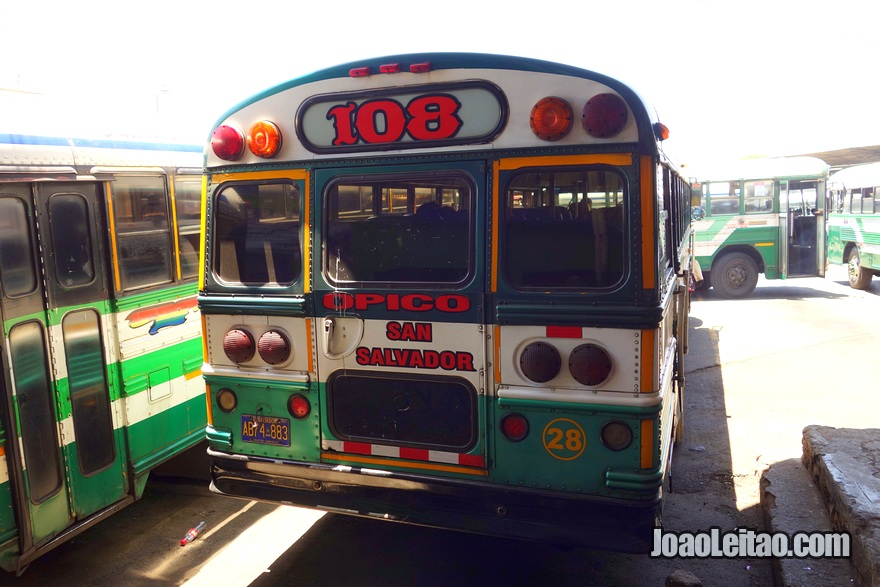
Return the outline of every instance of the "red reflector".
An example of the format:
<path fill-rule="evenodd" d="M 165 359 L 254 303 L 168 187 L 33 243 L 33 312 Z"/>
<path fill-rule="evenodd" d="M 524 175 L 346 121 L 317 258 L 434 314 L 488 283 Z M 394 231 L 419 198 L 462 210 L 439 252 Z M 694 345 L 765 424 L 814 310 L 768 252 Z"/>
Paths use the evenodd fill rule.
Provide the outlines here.
<path fill-rule="evenodd" d="M 431 66 L 430 62 L 422 62 L 424 63 L 412 64 L 410 66 L 410 72 L 415 73 L 423 73 L 431 71 Z"/>
<path fill-rule="evenodd" d="M 546 326 L 546 337 L 551 338 L 582 338 L 583 334 L 581 326 Z"/>
<path fill-rule="evenodd" d="M 351 69 L 349 73 L 350 77 L 364 77 L 370 75 L 370 71 L 369 67 L 361 67 L 359 68 L 355 68 Z"/>
<path fill-rule="evenodd" d="M 227 125 L 223 125 L 214 130 L 211 141 L 211 146 L 215 155 L 221 159 L 228 161 L 232 161 L 236 160 L 242 155 L 245 145 L 245 141 L 242 133 L 233 127 Z"/>
<path fill-rule="evenodd" d="M 401 71 L 400 64 L 386 64 L 384 65 L 380 65 L 380 73 L 397 73 Z"/>
<path fill-rule="evenodd" d="M 237 363 L 247 362 L 253 358 L 255 350 L 254 345 L 254 341 L 249 333 L 240 329 L 234 329 L 227 332 L 223 341 L 223 349 L 227 356 L 232 362 Z"/>
<path fill-rule="evenodd" d="M 591 135 L 598 138 L 609 138 L 619 133 L 624 127 L 627 121 L 627 110 L 626 103 L 617 94 L 603 93 L 592 97 L 584 106 L 582 116 L 582 123 L 585 130 Z"/>

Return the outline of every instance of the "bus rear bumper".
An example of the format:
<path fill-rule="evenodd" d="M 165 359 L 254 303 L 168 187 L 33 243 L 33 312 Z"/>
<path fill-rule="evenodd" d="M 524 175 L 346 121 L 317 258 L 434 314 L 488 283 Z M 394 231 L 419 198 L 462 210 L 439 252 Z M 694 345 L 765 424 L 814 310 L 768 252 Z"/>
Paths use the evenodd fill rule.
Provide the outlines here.
<path fill-rule="evenodd" d="M 424 476 L 355 467 L 263 459 L 229 454 L 208 449 L 211 465 L 211 490 L 222 495 L 307 507 L 329 512 L 500 537 L 544 542 L 566 547 L 580 547 L 638 553 L 651 552 L 655 514 L 661 503 L 659 497 L 649 501 L 620 502 L 587 496 L 495 485 L 479 481 L 429 478 Z"/>

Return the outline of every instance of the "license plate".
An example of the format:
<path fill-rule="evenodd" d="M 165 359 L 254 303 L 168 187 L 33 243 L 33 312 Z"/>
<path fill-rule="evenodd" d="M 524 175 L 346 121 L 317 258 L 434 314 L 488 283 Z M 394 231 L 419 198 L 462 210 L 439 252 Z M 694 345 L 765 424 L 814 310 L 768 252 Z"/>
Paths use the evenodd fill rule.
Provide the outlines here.
<path fill-rule="evenodd" d="M 266 416 L 248 415 L 241 415 L 241 428 L 242 440 L 246 442 L 279 446 L 290 446 L 290 423 L 289 419 L 285 418 Z"/>

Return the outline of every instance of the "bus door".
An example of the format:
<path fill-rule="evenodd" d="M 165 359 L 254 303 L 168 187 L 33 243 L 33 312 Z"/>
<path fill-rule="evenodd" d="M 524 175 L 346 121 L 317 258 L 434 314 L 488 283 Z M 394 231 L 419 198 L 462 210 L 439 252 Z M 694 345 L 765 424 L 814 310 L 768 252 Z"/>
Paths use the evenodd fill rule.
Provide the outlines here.
<path fill-rule="evenodd" d="M 485 424 L 486 333 L 483 328 L 484 246 L 478 246 L 486 220 L 476 201 L 485 198 L 484 168 L 479 162 L 433 169 L 401 166 L 372 173 L 365 169 L 317 170 L 315 180 L 319 203 L 314 213 L 316 238 L 313 282 L 315 295 L 318 371 L 327 402 L 322 421 L 322 460 L 352 465 L 363 464 L 463 476 L 482 475 L 486 464 Z"/>
<path fill-rule="evenodd" d="M 780 267 L 785 277 L 801 277 L 824 276 L 825 234 L 825 218 L 822 209 L 824 203 L 819 195 L 824 187 L 815 180 L 800 181 L 794 180 L 780 180 L 780 245 L 779 249 L 780 259 Z"/>
<path fill-rule="evenodd" d="M 8 341 L 4 402 L 15 417 L 6 421 L 20 438 L 21 452 L 9 461 L 19 509 L 21 553 L 45 543 L 73 522 L 119 500 L 125 494 L 123 459 L 114 430 L 105 356 L 104 318 L 107 290 L 102 262 L 96 187 L 91 183 L 18 184 L 4 187 L 0 203 L 3 232 L 0 255 L 4 333 Z"/>

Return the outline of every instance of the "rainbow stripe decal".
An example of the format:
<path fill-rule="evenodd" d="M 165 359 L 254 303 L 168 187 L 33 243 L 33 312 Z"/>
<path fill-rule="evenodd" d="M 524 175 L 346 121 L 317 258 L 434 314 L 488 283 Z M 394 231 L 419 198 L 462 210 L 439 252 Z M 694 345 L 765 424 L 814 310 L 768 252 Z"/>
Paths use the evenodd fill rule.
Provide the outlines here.
<path fill-rule="evenodd" d="M 177 326 L 184 323 L 189 313 L 198 311 L 196 298 L 192 298 L 169 304 L 165 304 L 137 310 L 129 314 L 126 318 L 129 323 L 130 328 L 135 329 L 152 322 L 149 332 L 150 335 L 154 335 L 164 328 Z"/>

